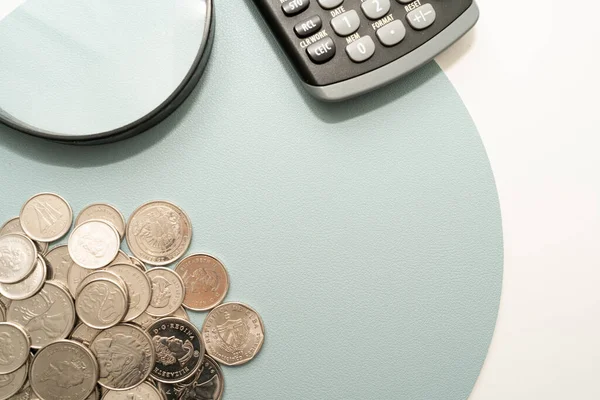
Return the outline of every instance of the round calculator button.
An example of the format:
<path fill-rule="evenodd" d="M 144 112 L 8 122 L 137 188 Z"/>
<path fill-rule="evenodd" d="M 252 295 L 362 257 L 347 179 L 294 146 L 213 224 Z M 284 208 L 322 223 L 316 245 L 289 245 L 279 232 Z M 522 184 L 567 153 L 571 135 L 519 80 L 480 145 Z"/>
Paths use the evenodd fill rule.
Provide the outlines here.
<path fill-rule="evenodd" d="M 361 8 L 365 15 L 369 18 L 373 20 L 379 19 L 388 13 L 391 7 L 390 0 L 367 0 L 361 4 Z"/>
<path fill-rule="evenodd" d="M 371 37 L 367 35 L 362 37 L 354 42 L 346 46 L 346 52 L 352 61 L 359 63 L 367 60 L 374 54 L 375 50 L 375 44 Z"/>

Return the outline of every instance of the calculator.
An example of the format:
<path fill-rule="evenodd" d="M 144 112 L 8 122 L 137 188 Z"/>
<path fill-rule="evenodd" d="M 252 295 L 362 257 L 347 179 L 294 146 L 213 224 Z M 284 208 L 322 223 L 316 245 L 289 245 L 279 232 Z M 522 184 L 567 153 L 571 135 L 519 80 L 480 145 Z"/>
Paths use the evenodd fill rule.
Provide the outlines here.
<path fill-rule="evenodd" d="M 317 98 L 329 101 L 338 101 L 353 97 L 382 86 L 405 75 L 429 61 L 456 41 L 471 29 L 479 19 L 479 11 L 475 0 L 253 0 L 298 73 L 306 89 Z"/>

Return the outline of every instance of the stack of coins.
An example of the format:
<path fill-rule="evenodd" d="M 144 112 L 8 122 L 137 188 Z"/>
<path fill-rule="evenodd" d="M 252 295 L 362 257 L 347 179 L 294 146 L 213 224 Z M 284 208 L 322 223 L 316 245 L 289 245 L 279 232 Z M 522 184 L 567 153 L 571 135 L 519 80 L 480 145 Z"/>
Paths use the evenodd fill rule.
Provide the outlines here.
<path fill-rule="evenodd" d="M 264 342 L 264 325 L 258 313 L 244 303 L 222 303 L 229 289 L 229 277 L 224 265 L 216 258 L 206 254 L 193 254 L 183 259 L 172 269 L 166 267 L 184 256 L 191 243 L 192 232 L 190 219 L 177 205 L 162 201 L 149 202 L 136 209 L 127 222 L 117 209 L 107 204 L 93 204 L 80 211 L 66 244 L 49 248 L 49 243 L 58 241 L 69 233 L 73 224 L 72 208 L 62 197 L 51 193 L 41 193 L 28 200 L 17 217 L 10 220 L 0 228 L 0 399 L 83 400 L 129 400 L 222 399 L 225 381 L 219 364 L 232 366 L 246 363 L 256 356 Z M 198 312 L 209 311 L 201 330 L 191 324 L 187 310 Z M 132 255 L 120 249 L 124 238 Z"/>

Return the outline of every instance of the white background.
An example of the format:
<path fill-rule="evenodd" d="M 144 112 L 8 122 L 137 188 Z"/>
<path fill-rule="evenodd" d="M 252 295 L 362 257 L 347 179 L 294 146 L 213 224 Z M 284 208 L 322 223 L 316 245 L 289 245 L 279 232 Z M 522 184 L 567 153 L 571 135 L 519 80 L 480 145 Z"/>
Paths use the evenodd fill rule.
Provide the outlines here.
<path fill-rule="evenodd" d="M 593 1 L 530 0 L 516 3 L 496 0 L 479 0 L 481 18 L 475 30 L 437 59 L 459 92 L 476 123 L 490 159 L 498 187 L 502 213 L 505 245 L 504 285 L 497 328 L 486 363 L 470 400 L 531 400 L 600 399 L 600 63 L 600 3 Z"/>
<path fill-rule="evenodd" d="M 505 246 L 504 284 L 498 323 L 488 358 L 470 400 L 529 400 L 600 399 L 600 156 L 600 3 L 590 0 L 575 2 L 552 0 L 531 0 L 515 3 L 496 0 L 479 0 L 481 19 L 475 30 L 437 59 L 461 95 L 476 123 L 488 153 L 497 182 L 502 212 Z M 24 0 L 3 0 L 0 18 Z"/>

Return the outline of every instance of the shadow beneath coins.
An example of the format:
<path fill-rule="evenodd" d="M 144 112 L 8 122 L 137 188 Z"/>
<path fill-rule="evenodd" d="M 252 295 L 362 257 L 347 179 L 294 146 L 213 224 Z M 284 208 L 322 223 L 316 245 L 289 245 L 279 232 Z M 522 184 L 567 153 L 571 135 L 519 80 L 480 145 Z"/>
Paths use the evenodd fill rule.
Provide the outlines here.
<path fill-rule="evenodd" d="M 23 157 L 46 164 L 78 168 L 82 168 L 106 165 L 122 161 L 143 152 L 159 143 L 172 133 L 194 106 L 199 98 L 207 94 L 203 90 L 204 84 L 211 72 L 211 63 L 209 59 L 202 76 L 196 87 L 177 109 L 154 127 L 133 137 L 112 143 L 95 145 L 79 146 L 58 143 L 25 134 L 0 123 L 0 146 Z"/>
<path fill-rule="evenodd" d="M 440 68 L 435 62 L 431 62 L 402 78 L 380 88 L 360 96 L 340 102 L 327 102 L 319 100 L 308 93 L 303 86 L 300 77 L 295 71 L 293 66 L 280 46 L 252 0 L 244 0 L 246 5 L 271 47 L 285 67 L 286 72 L 312 113 L 325 123 L 334 124 L 360 117 L 414 91 L 439 74 L 443 73 Z"/>

